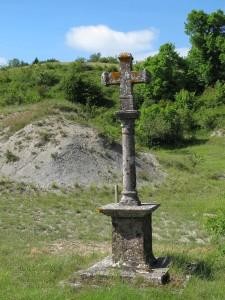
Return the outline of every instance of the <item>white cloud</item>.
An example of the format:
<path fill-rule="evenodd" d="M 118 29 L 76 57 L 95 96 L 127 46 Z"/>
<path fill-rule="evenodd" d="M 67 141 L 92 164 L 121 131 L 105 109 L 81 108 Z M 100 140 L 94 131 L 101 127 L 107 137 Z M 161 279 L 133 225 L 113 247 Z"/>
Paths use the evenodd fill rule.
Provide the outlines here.
<path fill-rule="evenodd" d="M 0 57 L 0 66 L 3 66 L 7 64 L 7 59 L 3 57 Z"/>
<path fill-rule="evenodd" d="M 158 34 L 155 29 L 147 29 L 136 31 L 124 32 L 116 31 L 104 25 L 97 25 L 95 26 L 86 26 L 74 27 L 70 29 L 66 35 L 66 41 L 67 45 L 77 50 L 81 50 L 86 52 L 90 54 L 100 52 L 104 56 L 113 56 L 117 55 L 121 52 L 131 52 L 135 58 L 142 57 L 147 53 L 152 50 L 152 45 Z"/>

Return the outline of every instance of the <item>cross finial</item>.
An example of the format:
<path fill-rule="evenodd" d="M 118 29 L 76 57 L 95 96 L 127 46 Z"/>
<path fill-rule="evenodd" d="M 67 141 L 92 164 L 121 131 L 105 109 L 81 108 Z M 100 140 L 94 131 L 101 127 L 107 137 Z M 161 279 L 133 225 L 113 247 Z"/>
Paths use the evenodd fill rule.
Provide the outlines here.
<path fill-rule="evenodd" d="M 134 107 L 133 94 L 133 85 L 137 83 L 146 83 L 149 81 L 149 77 L 148 72 L 144 70 L 139 72 L 132 71 L 132 65 L 133 57 L 130 53 L 124 52 L 119 55 L 118 58 L 120 62 L 120 71 L 118 72 L 110 72 L 112 73 L 104 72 L 102 75 L 102 83 L 107 86 L 110 85 L 115 85 L 119 84 L 120 86 L 120 93 L 121 107 L 123 111 L 131 111 L 135 109 Z"/>

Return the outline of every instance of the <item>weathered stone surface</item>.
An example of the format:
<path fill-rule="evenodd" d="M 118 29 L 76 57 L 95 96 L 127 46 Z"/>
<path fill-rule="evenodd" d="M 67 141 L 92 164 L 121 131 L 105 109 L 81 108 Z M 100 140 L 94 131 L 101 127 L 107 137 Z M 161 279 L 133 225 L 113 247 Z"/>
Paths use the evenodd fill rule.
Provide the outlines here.
<path fill-rule="evenodd" d="M 154 257 L 152 249 L 152 212 L 160 206 L 157 204 L 141 204 L 136 189 L 135 143 L 134 132 L 134 124 L 137 117 L 138 113 L 134 108 L 132 89 L 134 83 L 146 81 L 146 73 L 132 73 L 132 62 L 133 58 L 131 54 L 124 53 L 119 56 L 120 64 L 120 73 L 103 73 L 102 77 L 103 83 L 107 85 L 114 84 L 120 84 L 120 89 L 121 111 L 117 113 L 122 125 L 122 141 L 123 163 L 123 186 L 122 197 L 119 203 L 115 204 L 109 204 L 99 208 L 99 212 L 107 215 L 112 218 L 112 258 L 108 258 L 85 271 L 78 273 L 81 279 L 97 276 L 112 276 L 115 271 L 125 278 L 134 278 L 138 275 L 144 276 L 144 279 L 152 282 L 163 283 L 167 282 L 169 279 L 168 269 L 165 265 L 165 261 Z"/>
<path fill-rule="evenodd" d="M 100 279 L 101 278 L 111 278 L 120 276 L 121 278 L 129 280 L 133 280 L 138 277 L 143 279 L 145 283 L 156 284 L 163 284 L 167 283 L 170 279 L 168 271 L 168 265 L 169 261 L 167 259 L 163 258 L 158 259 L 158 265 L 156 264 L 150 271 L 140 270 L 142 269 L 137 270 L 133 270 L 119 267 L 113 263 L 112 257 L 106 257 L 105 259 L 97 263 L 91 267 L 87 269 L 76 272 L 70 281 L 70 286 L 78 287 L 82 285 L 82 283 L 88 282 L 90 285 L 90 281 L 96 278 Z"/>
<path fill-rule="evenodd" d="M 120 205 L 118 202 L 117 204 L 113 203 L 112 204 L 108 204 L 98 209 L 98 211 L 112 217 L 118 217 L 125 218 L 129 217 L 134 218 L 139 218 L 144 217 L 149 215 L 154 211 L 161 205 L 159 204 L 142 203 L 140 206 Z"/>
<path fill-rule="evenodd" d="M 112 217 L 112 258 L 114 263 L 121 266 L 133 269 L 150 270 L 152 265 L 156 262 L 152 250 L 152 229 L 151 218 L 152 212 L 158 208 L 159 204 L 143 204 L 139 206 L 123 206 L 119 204 L 109 204 L 100 208 L 99 211 L 107 215 Z"/>
<path fill-rule="evenodd" d="M 131 54 L 124 53 L 119 56 L 120 64 L 120 73 L 103 73 L 103 81 L 105 85 L 116 84 L 120 84 L 120 89 L 121 111 L 117 112 L 117 117 L 121 120 L 122 130 L 123 174 L 123 188 L 121 200 L 118 204 L 111 204 L 101 207 L 98 211 L 112 217 L 112 261 L 113 265 L 119 267 L 121 271 L 128 270 L 135 273 L 139 272 L 148 274 L 150 276 L 155 265 L 159 264 L 159 260 L 155 259 L 152 249 L 152 212 L 160 206 L 157 204 L 142 204 L 138 196 L 136 189 L 135 143 L 135 136 L 134 129 L 135 121 L 139 113 L 135 110 L 132 92 L 133 83 L 143 82 L 147 82 L 147 74 L 144 72 L 140 73 L 136 72 L 132 72 L 132 62 L 133 58 Z"/>
<path fill-rule="evenodd" d="M 125 266 L 128 268 L 135 269 L 150 270 L 151 262 L 156 260 L 155 259 L 152 252 L 152 242 L 151 221 L 150 217 L 137 218 L 139 219 L 131 218 L 112 218 L 112 255 L 113 262 L 119 265 Z"/>
<path fill-rule="evenodd" d="M 133 58 L 130 53 L 122 53 L 119 55 L 120 65 L 120 72 L 114 72 L 110 73 L 104 72 L 102 75 L 102 83 L 105 85 L 109 85 L 120 84 L 120 93 L 121 111 L 118 112 L 117 115 L 121 122 L 122 128 L 122 138 L 123 160 L 123 167 L 122 171 L 123 175 L 123 187 L 122 196 L 120 202 L 121 205 L 141 205 L 136 189 L 136 177 L 135 154 L 135 147 L 134 130 L 135 120 L 138 116 L 139 113 L 135 110 L 133 95 L 133 84 L 147 82 L 148 80 L 148 76 L 146 71 L 136 72 L 132 72 L 132 64 Z"/>

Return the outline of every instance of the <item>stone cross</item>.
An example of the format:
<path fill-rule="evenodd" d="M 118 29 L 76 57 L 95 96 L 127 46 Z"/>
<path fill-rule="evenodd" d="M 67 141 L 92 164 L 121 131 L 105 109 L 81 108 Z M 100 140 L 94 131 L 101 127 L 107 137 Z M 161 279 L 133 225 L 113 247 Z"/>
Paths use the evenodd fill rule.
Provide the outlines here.
<path fill-rule="evenodd" d="M 138 112 L 135 108 L 133 99 L 132 88 L 135 83 L 148 82 L 148 77 L 146 71 L 136 72 L 132 72 L 132 55 L 128 53 L 123 53 L 119 55 L 120 65 L 120 72 L 102 73 L 102 81 L 104 85 L 120 84 L 120 90 L 121 110 L 117 113 L 122 125 L 122 139 L 123 161 L 123 189 L 121 199 L 119 203 L 111 203 L 98 208 L 99 212 L 111 217 L 112 223 L 112 257 L 101 262 L 89 270 L 88 276 L 98 274 L 101 276 L 110 276 L 112 270 L 117 269 L 123 277 L 135 278 L 136 274 L 143 275 L 145 279 L 149 280 L 153 282 L 162 283 L 168 281 L 168 269 L 163 267 L 159 260 L 154 257 L 152 246 L 152 214 L 159 206 L 159 204 L 153 203 L 140 203 L 136 189 L 135 149 L 134 129 L 135 121 L 138 116 Z"/>
<path fill-rule="evenodd" d="M 123 111 L 127 111 L 134 110 L 134 106 L 133 93 L 132 89 L 134 84 L 139 83 L 145 83 L 149 81 L 149 76 L 146 70 L 140 71 L 141 72 L 132 71 L 132 64 L 133 58 L 131 54 L 129 53 L 123 53 L 118 56 L 120 63 L 120 72 L 113 72 L 109 73 L 107 72 L 103 72 L 102 77 L 102 84 L 107 85 L 105 86 L 114 85 L 120 85 L 120 93 L 121 107 Z"/>
<path fill-rule="evenodd" d="M 121 122 L 122 126 L 122 140 L 123 162 L 123 166 L 122 170 L 123 176 L 123 186 L 122 197 L 119 203 L 121 205 L 141 205 L 136 189 L 136 178 L 135 155 L 135 146 L 134 127 L 135 121 L 139 114 L 135 108 L 133 96 L 133 85 L 137 83 L 145 83 L 149 81 L 148 73 L 144 70 L 139 72 L 132 71 L 132 64 L 133 58 L 130 53 L 123 53 L 119 55 L 120 67 L 120 72 L 110 72 L 112 73 L 104 72 L 102 75 L 102 83 L 107 86 L 112 85 L 120 85 L 120 92 L 121 110 L 116 113 Z"/>
<path fill-rule="evenodd" d="M 141 203 L 138 197 L 136 189 L 135 149 L 134 128 L 135 121 L 138 116 L 138 112 L 135 108 L 133 99 L 132 88 L 135 83 L 148 82 L 148 77 L 146 71 L 136 72 L 132 72 L 132 55 L 128 53 L 123 53 L 119 55 L 120 65 L 120 72 L 102 73 L 102 83 L 106 85 L 120 84 L 120 90 L 121 110 L 117 113 L 122 125 L 123 174 L 123 189 L 121 199 L 119 203 L 111 203 L 98 208 L 99 212 L 111 217 L 112 223 L 112 257 L 108 257 L 88 269 L 84 272 L 79 273 L 82 279 L 98 276 L 101 278 L 105 276 L 111 278 L 115 270 L 119 271 L 120 276 L 126 279 L 128 278 L 133 279 L 137 276 L 141 276 L 145 280 L 161 284 L 166 283 L 169 279 L 169 275 L 166 260 L 163 258 L 155 258 L 152 247 L 152 213 L 161 205 L 154 203 Z"/>

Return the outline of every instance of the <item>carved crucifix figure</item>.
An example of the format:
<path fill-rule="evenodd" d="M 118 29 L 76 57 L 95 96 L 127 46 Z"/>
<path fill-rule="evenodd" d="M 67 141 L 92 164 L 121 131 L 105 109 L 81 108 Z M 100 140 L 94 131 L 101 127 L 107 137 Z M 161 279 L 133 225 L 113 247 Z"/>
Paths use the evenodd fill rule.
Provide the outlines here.
<path fill-rule="evenodd" d="M 138 112 L 135 108 L 132 89 L 134 84 L 139 83 L 145 83 L 149 81 L 148 74 L 145 70 L 140 72 L 136 72 L 132 71 L 132 64 L 133 58 L 131 54 L 127 53 L 123 53 L 119 55 L 120 67 L 120 72 L 110 72 L 112 73 L 104 72 L 102 75 L 102 83 L 107 86 L 112 85 L 120 85 L 120 92 L 121 110 L 116 113 L 121 122 L 122 126 L 122 140 L 123 162 L 123 186 L 122 197 L 119 203 L 121 205 L 141 205 L 136 189 L 136 178 L 135 155 L 135 148 L 134 125 L 135 121 L 138 116 Z"/>

